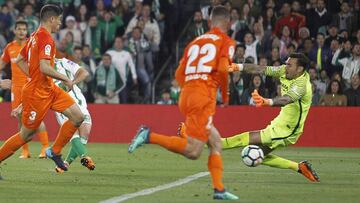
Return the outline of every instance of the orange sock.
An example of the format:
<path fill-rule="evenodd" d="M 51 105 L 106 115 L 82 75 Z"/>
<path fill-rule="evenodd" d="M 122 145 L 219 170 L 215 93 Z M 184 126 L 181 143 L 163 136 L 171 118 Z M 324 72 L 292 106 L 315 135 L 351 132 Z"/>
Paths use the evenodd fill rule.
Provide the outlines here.
<path fill-rule="evenodd" d="M 0 149 L 0 162 L 4 161 L 6 159 L 12 155 L 13 154 L 22 146 L 26 143 L 20 135 L 21 134 L 17 133 L 5 141 L 5 142 Z"/>
<path fill-rule="evenodd" d="M 43 132 L 38 133 L 39 140 L 42 145 L 42 148 L 47 148 L 49 145 L 48 139 L 48 135 L 47 131 L 43 131 Z"/>
<path fill-rule="evenodd" d="M 53 152 L 56 154 L 60 154 L 63 147 L 69 142 L 71 138 L 78 128 L 76 127 L 75 127 L 69 120 L 65 122 L 61 127 L 58 134 L 52 147 Z"/>
<path fill-rule="evenodd" d="M 184 151 L 187 144 L 187 139 L 185 138 L 180 137 L 176 136 L 167 136 L 155 133 L 151 133 L 149 142 L 152 144 L 157 144 L 169 150 L 170 151 L 181 154 L 183 154 Z"/>
<path fill-rule="evenodd" d="M 26 142 L 22 147 L 22 153 L 26 153 L 24 152 L 29 153 L 29 146 Z"/>
<path fill-rule="evenodd" d="M 211 175 L 212 180 L 214 188 L 215 189 L 219 191 L 223 191 L 224 190 L 224 186 L 222 182 L 223 165 L 221 155 L 219 154 L 210 154 L 208 160 L 208 169 Z"/>

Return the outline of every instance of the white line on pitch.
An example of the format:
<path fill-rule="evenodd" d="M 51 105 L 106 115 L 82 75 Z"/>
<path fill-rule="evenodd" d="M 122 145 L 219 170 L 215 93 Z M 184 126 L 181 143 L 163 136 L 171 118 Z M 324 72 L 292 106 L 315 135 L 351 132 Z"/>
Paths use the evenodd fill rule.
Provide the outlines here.
<path fill-rule="evenodd" d="M 121 202 L 140 196 L 148 195 L 159 191 L 165 190 L 182 185 L 205 176 L 209 175 L 209 172 L 201 172 L 178 180 L 174 182 L 169 183 L 146 189 L 133 193 L 126 194 L 101 201 L 100 203 L 116 203 Z"/>

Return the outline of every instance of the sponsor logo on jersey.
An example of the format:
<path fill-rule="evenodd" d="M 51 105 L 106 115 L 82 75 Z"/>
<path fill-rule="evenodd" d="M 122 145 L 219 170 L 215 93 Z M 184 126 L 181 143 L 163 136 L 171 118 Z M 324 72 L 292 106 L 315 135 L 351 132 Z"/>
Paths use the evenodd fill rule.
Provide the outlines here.
<path fill-rule="evenodd" d="M 45 47 L 45 55 L 50 56 L 51 50 L 51 45 L 47 44 Z"/>

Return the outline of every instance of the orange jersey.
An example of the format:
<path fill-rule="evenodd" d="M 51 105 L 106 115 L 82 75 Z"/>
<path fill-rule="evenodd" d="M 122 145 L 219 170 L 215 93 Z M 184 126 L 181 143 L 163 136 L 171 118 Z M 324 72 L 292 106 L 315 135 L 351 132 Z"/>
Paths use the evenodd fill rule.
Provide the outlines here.
<path fill-rule="evenodd" d="M 44 28 L 40 27 L 37 31 L 33 32 L 23 48 L 20 53 L 25 60 L 28 64 L 29 68 L 29 77 L 32 79 L 25 85 L 23 93 L 27 93 L 32 94 L 36 92 L 36 97 L 46 98 L 51 94 L 54 89 L 54 84 L 52 78 L 45 75 L 40 71 L 40 60 L 45 59 L 50 60 L 50 65 L 54 68 L 55 43 L 50 33 Z"/>
<path fill-rule="evenodd" d="M 5 63 L 9 63 L 11 64 L 12 84 L 13 87 L 22 87 L 28 82 L 27 77 L 17 65 L 15 62 L 16 59 L 21 50 L 24 45 L 19 44 L 16 40 L 14 40 L 7 45 L 3 51 L 1 58 Z"/>
<path fill-rule="evenodd" d="M 223 94 L 223 100 L 228 101 L 227 91 L 228 93 L 228 74 L 227 67 L 231 64 L 233 55 L 234 55 L 236 43 L 218 28 L 213 28 L 208 32 L 194 39 L 186 48 L 184 54 L 176 71 L 176 79 L 182 87 L 190 86 L 194 86 L 195 83 L 205 85 L 211 90 L 214 95 L 219 85 Z"/>

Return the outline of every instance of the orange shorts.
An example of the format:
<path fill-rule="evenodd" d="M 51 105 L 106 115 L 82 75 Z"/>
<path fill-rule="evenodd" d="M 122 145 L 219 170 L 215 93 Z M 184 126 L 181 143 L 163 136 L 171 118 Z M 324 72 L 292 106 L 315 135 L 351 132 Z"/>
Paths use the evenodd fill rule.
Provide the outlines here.
<path fill-rule="evenodd" d="M 207 142 L 209 138 L 210 128 L 212 124 L 212 119 L 215 112 L 216 102 L 214 97 L 210 95 L 210 89 L 203 87 L 190 87 L 188 88 L 184 88 L 181 93 L 179 101 L 179 107 L 181 112 L 185 117 L 186 134 L 189 136 L 204 142 Z"/>
<path fill-rule="evenodd" d="M 19 106 L 21 104 L 21 100 L 22 90 L 23 86 L 12 86 L 11 89 L 11 106 L 12 110 Z"/>
<path fill-rule="evenodd" d="M 22 117 L 22 122 L 24 126 L 30 129 L 37 129 L 40 124 L 44 118 L 48 110 L 51 109 L 57 112 L 62 112 L 74 104 L 75 102 L 68 93 L 67 93 L 58 87 L 56 85 L 54 89 L 47 98 L 42 95 L 37 95 L 36 91 L 29 93 L 25 92 L 28 91 L 24 89 L 22 97 L 23 108 Z"/>

